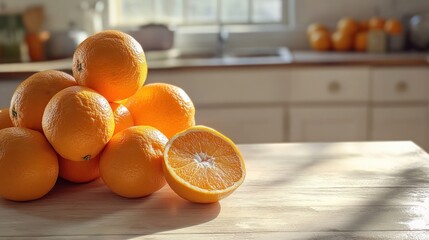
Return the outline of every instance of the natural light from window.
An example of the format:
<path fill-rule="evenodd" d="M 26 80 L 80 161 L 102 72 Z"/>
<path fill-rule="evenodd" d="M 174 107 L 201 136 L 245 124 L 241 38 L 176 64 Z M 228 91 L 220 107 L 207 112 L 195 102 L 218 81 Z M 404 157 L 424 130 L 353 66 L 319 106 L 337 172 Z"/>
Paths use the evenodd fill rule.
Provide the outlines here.
<path fill-rule="evenodd" d="M 288 24 L 287 14 L 288 10 L 288 0 L 110 0 L 113 7 L 110 18 L 112 25 L 116 26 L 139 25 L 151 23 L 158 23 L 182 25 L 218 25 L 222 24 L 229 25 L 239 24 L 250 25 L 273 24 Z"/>

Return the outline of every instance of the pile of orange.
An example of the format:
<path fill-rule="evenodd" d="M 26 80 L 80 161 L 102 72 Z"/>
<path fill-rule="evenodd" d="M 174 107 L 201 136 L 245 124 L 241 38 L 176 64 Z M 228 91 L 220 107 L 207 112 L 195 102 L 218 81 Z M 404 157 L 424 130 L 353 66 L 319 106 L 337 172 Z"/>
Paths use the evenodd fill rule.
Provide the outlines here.
<path fill-rule="evenodd" d="M 34 200 L 43 197 L 55 186 L 58 177 L 76 183 L 85 183 L 101 177 L 103 181 L 112 192 L 124 197 L 133 198 L 143 197 L 153 193 L 162 188 L 166 183 L 180 196 L 192 202 L 208 203 L 217 201 L 227 196 L 240 186 L 245 176 L 245 166 L 241 153 L 232 141 L 215 130 L 204 126 L 195 126 L 195 108 L 192 101 L 182 88 L 164 83 L 156 83 L 144 85 L 148 71 L 144 51 L 137 41 L 125 33 L 111 30 L 98 33 L 88 38 L 77 47 L 73 59 L 73 76 L 59 71 L 51 70 L 38 72 L 22 82 L 13 94 L 10 107 L 0 110 L 0 196 L 6 199 L 18 201 Z"/>
<path fill-rule="evenodd" d="M 343 18 L 338 21 L 335 32 L 331 33 L 328 27 L 319 23 L 310 24 L 307 28 L 307 35 L 311 48 L 316 51 L 329 51 L 331 50 L 343 52 L 348 51 L 353 51 L 363 52 L 367 51 L 368 43 L 368 31 L 384 31 L 389 35 L 397 35 L 402 34 L 403 30 L 402 23 L 396 19 L 389 19 L 387 21 L 380 17 L 374 17 L 368 20 L 358 21 L 352 18 Z"/>

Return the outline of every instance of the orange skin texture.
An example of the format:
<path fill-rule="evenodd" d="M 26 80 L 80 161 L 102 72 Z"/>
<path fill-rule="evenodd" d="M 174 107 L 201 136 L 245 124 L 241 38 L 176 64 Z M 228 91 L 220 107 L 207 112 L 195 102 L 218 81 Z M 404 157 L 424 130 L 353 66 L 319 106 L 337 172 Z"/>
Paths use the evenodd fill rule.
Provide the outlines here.
<path fill-rule="evenodd" d="M 73 75 L 79 84 L 93 89 L 101 94 L 110 102 L 118 101 L 128 98 L 144 85 L 147 75 L 147 64 L 144 52 L 140 44 L 133 38 L 127 34 L 113 30 L 103 31 L 89 37 L 78 46 L 73 57 Z"/>
<path fill-rule="evenodd" d="M 374 30 L 384 30 L 385 24 L 385 20 L 383 18 L 379 17 L 374 17 L 369 20 L 369 29 Z"/>
<path fill-rule="evenodd" d="M 350 51 L 353 45 L 353 39 L 351 35 L 343 33 L 344 32 L 337 32 L 332 35 L 333 47 L 336 51 Z"/>
<path fill-rule="evenodd" d="M 55 70 L 46 70 L 33 74 L 19 85 L 15 91 L 12 97 L 9 114 L 14 126 L 29 128 L 35 130 L 42 132 L 42 116 L 45 108 L 51 98 L 60 91 L 68 87 L 77 85 L 76 81 L 71 75 Z"/>
<path fill-rule="evenodd" d="M 17 127 L 13 127 L 0 130 L 0 196 L 6 199 L 17 201 L 26 201 L 38 199 L 47 194 L 54 186 L 58 176 L 58 161 L 57 156 L 54 150 L 45 138 L 40 132 L 33 130 Z"/>
<path fill-rule="evenodd" d="M 114 134 L 115 134 L 127 128 L 134 126 L 134 121 L 132 116 L 128 109 L 123 105 L 118 103 L 109 103 L 112 109 L 114 115 L 115 127 Z"/>
<path fill-rule="evenodd" d="M 328 32 L 322 31 L 317 31 L 310 34 L 310 43 L 313 50 L 320 51 L 327 51 L 331 49 L 332 45 L 331 36 Z"/>
<path fill-rule="evenodd" d="M 99 155 L 87 161 L 74 161 L 62 158 L 60 155 L 59 159 L 59 176 L 68 181 L 75 183 L 84 183 L 92 181 L 100 177 L 99 170 Z"/>
<path fill-rule="evenodd" d="M 112 192 L 120 196 L 128 198 L 137 198 L 147 196 L 160 189 L 165 185 L 165 180 L 162 168 L 163 156 L 165 145 L 168 140 L 161 132 L 154 128 L 149 126 L 135 126 L 126 129 L 120 132 L 113 137 L 104 150 L 101 155 L 100 162 L 100 174 L 103 180 Z"/>
<path fill-rule="evenodd" d="M 401 34 L 403 31 L 403 26 L 401 22 L 397 19 L 391 19 L 387 21 L 386 22 L 384 28 L 386 32 L 392 35 L 399 34 Z"/>
<path fill-rule="evenodd" d="M 88 160 L 98 155 L 113 135 L 114 129 L 114 116 L 111 108 L 107 100 L 101 95 L 89 88 L 78 86 L 74 86 L 65 89 L 56 94 L 47 105 L 43 115 L 42 124 L 44 133 L 48 140 L 52 145 L 58 154 L 60 154 L 63 158 L 75 161 L 79 161 Z"/>
<path fill-rule="evenodd" d="M 166 180 L 173 191 L 183 198 L 189 201 L 199 203 L 211 203 L 216 202 L 228 196 L 232 193 L 241 185 L 245 178 L 246 170 L 244 160 L 239 150 L 231 140 L 222 134 L 213 129 L 203 126 L 194 126 L 176 135 L 167 143 L 164 155 L 163 167 Z"/>
<path fill-rule="evenodd" d="M 14 126 L 11 120 L 9 113 L 9 108 L 2 108 L 4 109 L 0 109 L 0 130 L 5 128 L 12 127 Z"/>
<path fill-rule="evenodd" d="M 344 18 L 340 20 L 337 25 L 337 30 L 346 34 L 353 35 L 355 35 L 359 30 L 359 24 L 355 19 L 351 18 Z"/>
<path fill-rule="evenodd" d="M 189 96 L 179 87 L 163 83 L 156 83 L 152 84 L 149 84 L 140 89 L 136 94 L 129 98 L 125 106 L 129 109 L 133 117 L 135 125 L 147 125 L 152 126 L 161 131 L 165 135 L 170 138 L 177 133 L 195 125 L 195 108 Z"/>
<path fill-rule="evenodd" d="M 365 52 L 367 50 L 368 40 L 368 33 L 366 32 L 361 32 L 356 35 L 354 43 L 354 49 L 357 51 L 361 52 Z"/>

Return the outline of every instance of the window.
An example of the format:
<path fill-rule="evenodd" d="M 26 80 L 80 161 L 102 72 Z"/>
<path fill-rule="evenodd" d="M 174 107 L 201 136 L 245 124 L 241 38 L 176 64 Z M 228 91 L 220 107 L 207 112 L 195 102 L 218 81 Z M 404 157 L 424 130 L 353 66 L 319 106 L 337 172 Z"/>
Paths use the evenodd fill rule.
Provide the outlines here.
<path fill-rule="evenodd" d="M 184 25 L 208 25 L 231 24 L 250 24 L 248 25 L 275 23 L 278 24 L 288 24 L 289 0 L 110 0 L 111 6 L 110 17 L 112 25 L 138 25 L 148 23 L 162 23 Z"/>

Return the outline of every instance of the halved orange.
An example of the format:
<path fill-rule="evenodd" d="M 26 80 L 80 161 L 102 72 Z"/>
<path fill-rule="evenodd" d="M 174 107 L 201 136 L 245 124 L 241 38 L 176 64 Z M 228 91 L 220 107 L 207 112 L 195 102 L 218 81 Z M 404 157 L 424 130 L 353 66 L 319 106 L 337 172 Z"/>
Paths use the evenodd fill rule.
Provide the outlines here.
<path fill-rule="evenodd" d="M 242 156 L 239 150 L 231 140 L 214 129 L 203 126 L 194 126 L 173 136 L 167 144 L 165 149 L 163 167 L 166 180 L 173 191 L 183 198 L 192 202 L 203 203 L 209 203 L 216 202 L 228 196 L 241 185 L 244 180 L 246 172 L 244 161 Z"/>

